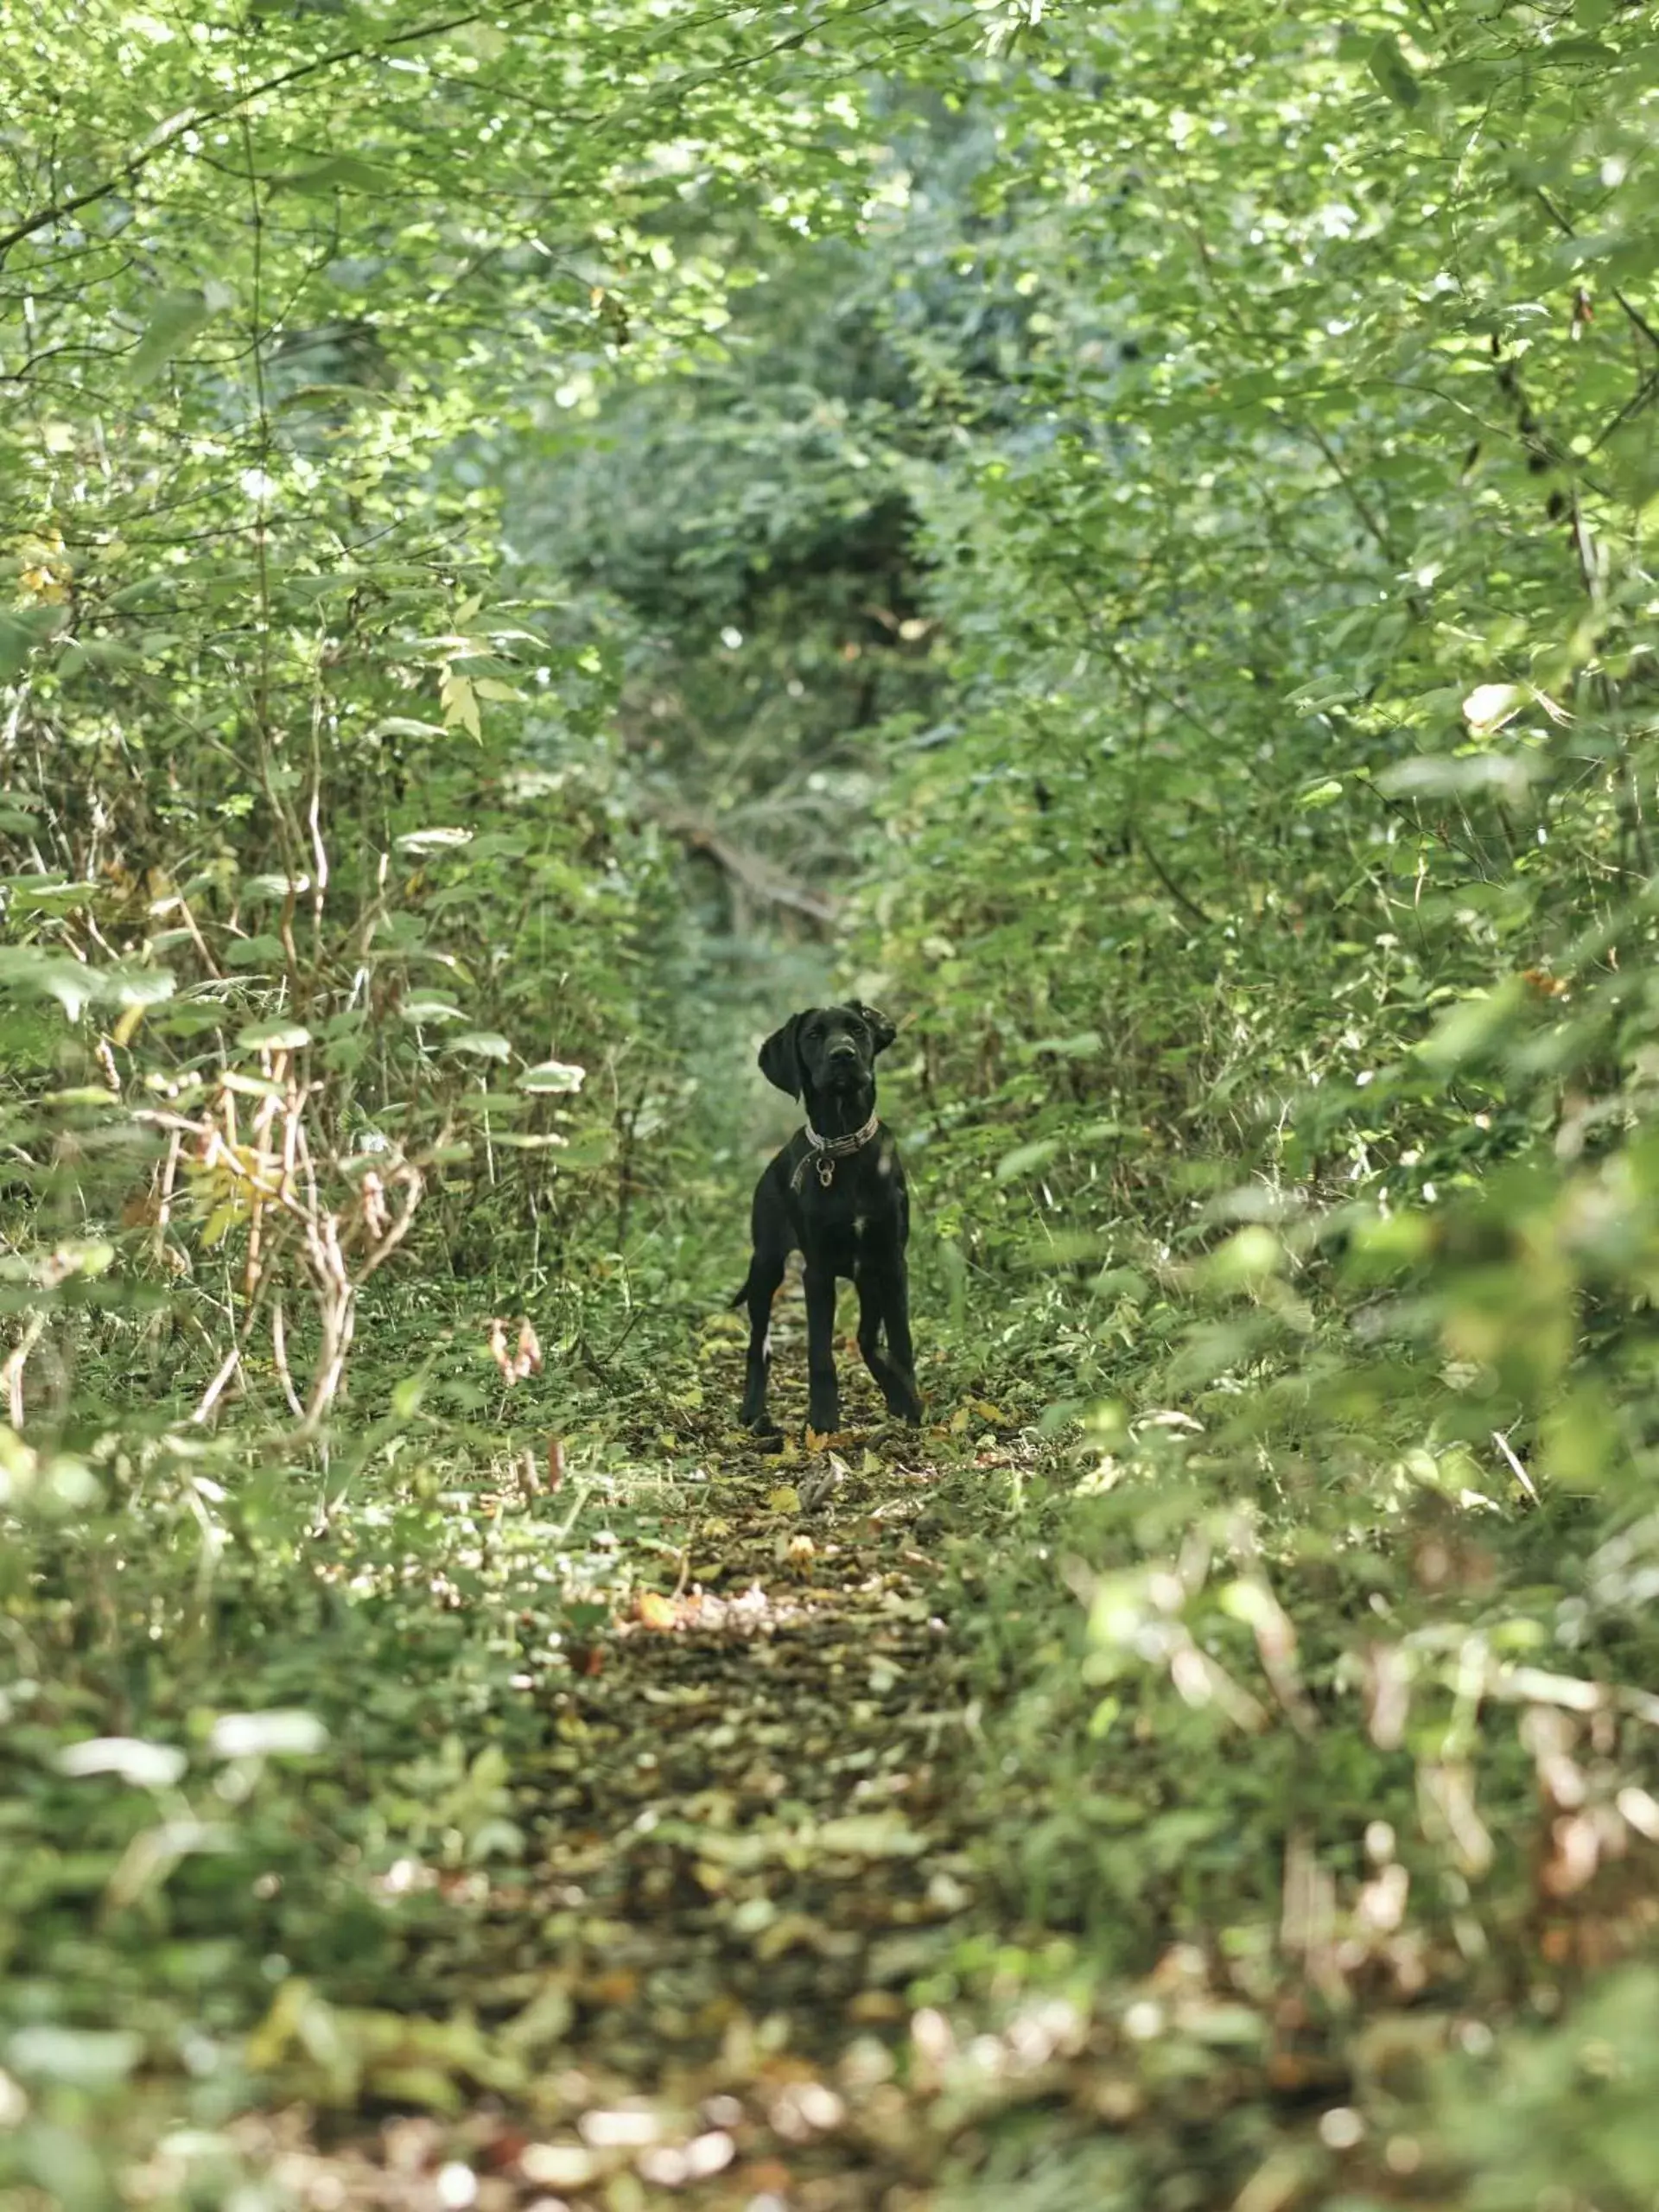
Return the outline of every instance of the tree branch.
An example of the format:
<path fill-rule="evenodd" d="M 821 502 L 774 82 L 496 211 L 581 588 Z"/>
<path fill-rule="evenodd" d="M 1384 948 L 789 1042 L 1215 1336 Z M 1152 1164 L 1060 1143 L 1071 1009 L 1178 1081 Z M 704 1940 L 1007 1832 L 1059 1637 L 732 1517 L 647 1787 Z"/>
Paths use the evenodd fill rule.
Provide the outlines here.
<path fill-rule="evenodd" d="M 0 234 L 0 265 L 16 244 L 133 183 L 152 162 L 191 131 L 233 114 L 255 100 L 303 79 L 355 61 L 485 21 L 496 22 L 502 14 L 521 12 L 536 0 L 498 0 L 498 5 L 468 10 L 382 39 L 333 49 L 238 91 L 219 102 L 183 109 L 167 119 L 130 155 L 118 171 L 98 183 L 35 212 Z"/>
<path fill-rule="evenodd" d="M 1659 330 L 1637 308 L 1617 285 L 1610 287 L 1611 296 L 1631 324 L 1656 349 L 1659 349 Z M 1554 203 L 1543 187 L 1535 187 L 1535 195 L 1551 219 L 1566 238 L 1573 238 L 1578 235 L 1573 222 Z"/>
<path fill-rule="evenodd" d="M 651 806 L 650 816 L 690 849 L 711 860 L 754 899 L 795 912 L 822 925 L 832 925 L 838 914 L 837 902 L 781 874 L 761 857 L 734 845 L 703 818 L 671 806 Z"/>

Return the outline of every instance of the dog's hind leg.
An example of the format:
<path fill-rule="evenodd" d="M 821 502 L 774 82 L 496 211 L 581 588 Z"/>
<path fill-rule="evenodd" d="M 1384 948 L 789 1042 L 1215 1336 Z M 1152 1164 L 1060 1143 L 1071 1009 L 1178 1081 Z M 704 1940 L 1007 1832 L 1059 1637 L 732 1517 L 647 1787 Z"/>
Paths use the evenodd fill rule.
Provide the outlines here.
<path fill-rule="evenodd" d="M 771 1353 L 771 1320 L 772 1303 L 785 1271 L 785 1255 L 756 1249 L 740 1300 L 747 1302 L 750 1318 L 750 1335 L 741 1420 L 745 1425 L 760 1429 L 766 1425 L 766 1395 Z"/>

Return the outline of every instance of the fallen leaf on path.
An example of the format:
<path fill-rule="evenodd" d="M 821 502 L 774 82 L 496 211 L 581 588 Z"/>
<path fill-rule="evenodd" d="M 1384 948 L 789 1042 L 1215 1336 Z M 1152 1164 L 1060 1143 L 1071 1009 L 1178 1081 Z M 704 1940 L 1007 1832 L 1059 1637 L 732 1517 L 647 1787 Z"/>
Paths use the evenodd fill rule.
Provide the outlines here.
<path fill-rule="evenodd" d="M 519 2168 L 527 2181 L 548 2189 L 579 2189 L 595 2177 L 599 2168 L 592 2152 L 582 2145 L 532 2143 L 526 2147 L 520 2158 Z"/>

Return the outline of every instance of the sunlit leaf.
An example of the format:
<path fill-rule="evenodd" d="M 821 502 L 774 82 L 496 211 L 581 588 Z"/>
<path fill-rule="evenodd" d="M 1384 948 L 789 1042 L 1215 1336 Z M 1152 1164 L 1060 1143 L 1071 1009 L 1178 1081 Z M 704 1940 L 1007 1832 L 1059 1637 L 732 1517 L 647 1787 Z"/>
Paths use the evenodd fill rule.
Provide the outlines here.
<path fill-rule="evenodd" d="M 1000 1184 L 1007 1184 L 1023 1175 L 1037 1171 L 1052 1160 L 1060 1150 L 1060 1140 L 1051 1138 L 1034 1141 L 1015 1147 L 1003 1155 L 997 1163 L 995 1179 Z"/>
<path fill-rule="evenodd" d="M 57 1756 L 59 1770 L 73 1777 L 113 1774 L 134 1787 L 166 1789 L 180 1781 L 188 1765 L 187 1754 L 176 1746 L 129 1738 L 105 1738 L 91 1739 L 65 1746 Z"/>
<path fill-rule="evenodd" d="M 245 1050 L 268 1050 L 291 1051 L 302 1049 L 312 1042 L 311 1032 L 304 1026 L 278 1021 L 252 1025 L 238 1031 L 237 1040 L 238 1046 Z"/>
<path fill-rule="evenodd" d="M 1501 727 L 1525 705 L 1529 695 L 1522 686 L 1507 683 L 1491 683 L 1477 686 L 1462 702 L 1462 713 L 1472 728 L 1478 732 L 1488 732 Z"/>
<path fill-rule="evenodd" d="M 128 372 L 136 384 L 143 385 L 153 379 L 212 319 L 216 308 L 207 292 L 197 288 L 164 292 L 154 306 L 148 323 L 127 364 Z"/>
<path fill-rule="evenodd" d="M 143 2038 L 134 2031 L 70 2026 L 41 2021 L 18 2029 L 5 2044 L 7 2064 L 25 2081 L 63 2084 L 86 2090 L 105 2090 L 125 2079 L 139 2063 L 143 2053 Z"/>
<path fill-rule="evenodd" d="M 524 1071 L 517 1079 L 519 1087 L 531 1092 L 554 1094 L 573 1092 L 580 1089 L 585 1078 L 586 1070 L 575 1065 L 550 1060 L 537 1064 Z"/>
<path fill-rule="evenodd" d="M 211 1756 L 219 1759 L 315 1755 L 328 1743 L 328 1731 L 315 1715 L 302 1710 L 276 1709 L 257 1713 L 221 1715 L 213 1725 L 207 1746 Z"/>

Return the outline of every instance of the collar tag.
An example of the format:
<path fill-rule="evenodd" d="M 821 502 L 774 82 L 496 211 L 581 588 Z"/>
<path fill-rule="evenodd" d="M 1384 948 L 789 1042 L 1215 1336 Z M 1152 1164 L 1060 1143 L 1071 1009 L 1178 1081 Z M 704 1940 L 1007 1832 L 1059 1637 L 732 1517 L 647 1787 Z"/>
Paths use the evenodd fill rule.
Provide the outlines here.
<path fill-rule="evenodd" d="M 807 1122 L 804 1131 L 809 1148 L 798 1163 L 791 1179 L 791 1188 L 798 1194 L 809 1164 L 816 1168 L 822 1188 L 828 1190 L 833 1186 L 835 1160 L 859 1151 L 874 1139 L 879 1128 L 879 1117 L 874 1113 L 857 1132 L 836 1138 L 824 1138 Z"/>

